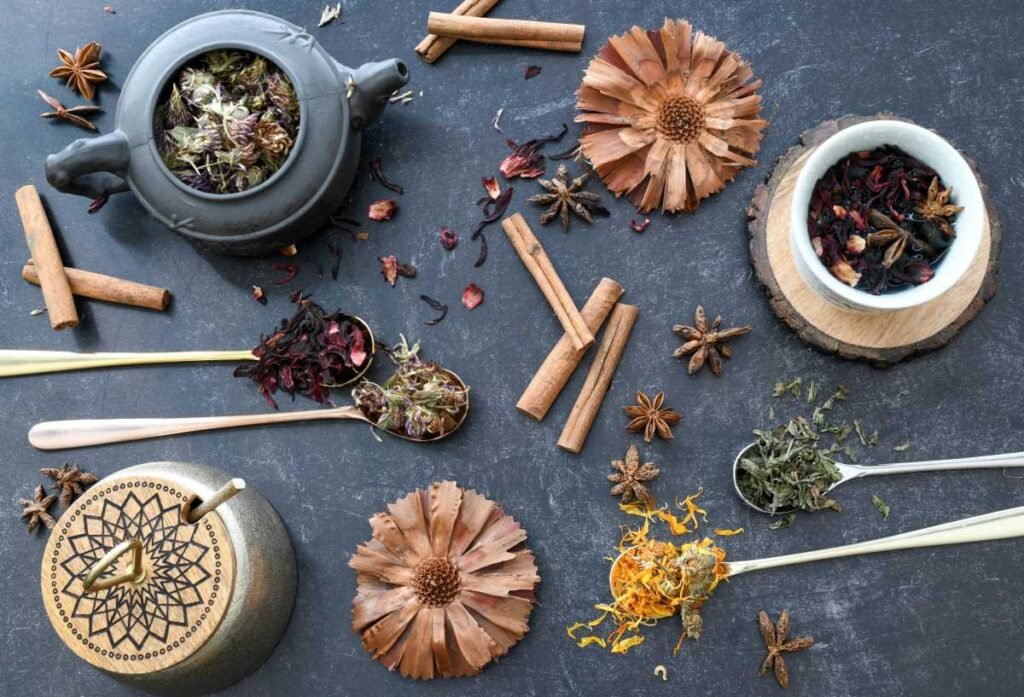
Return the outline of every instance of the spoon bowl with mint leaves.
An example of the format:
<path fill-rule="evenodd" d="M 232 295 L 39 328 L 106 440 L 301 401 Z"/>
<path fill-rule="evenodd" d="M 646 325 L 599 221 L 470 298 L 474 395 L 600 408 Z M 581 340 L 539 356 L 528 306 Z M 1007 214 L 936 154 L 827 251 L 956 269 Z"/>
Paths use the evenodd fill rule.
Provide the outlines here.
<path fill-rule="evenodd" d="M 833 459 L 834 448 L 820 448 L 816 438 L 809 438 L 801 430 L 799 422 L 792 423 L 766 431 L 754 431 L 759 440 L 744 447 L 736 456 L 733 466 L 734 487 L 740 498 L 754 510 L 771 515 L 787 515 L 799 510 L 811 512 L 826 509 L 841 510 L 841 505 L 831 497 L 835 488 L 848 481 L 868 476 L 964 469 L 1024 467 L 1024 452 L 1010 453 L 964 458 L 872 465 L 846 464 Z"/>

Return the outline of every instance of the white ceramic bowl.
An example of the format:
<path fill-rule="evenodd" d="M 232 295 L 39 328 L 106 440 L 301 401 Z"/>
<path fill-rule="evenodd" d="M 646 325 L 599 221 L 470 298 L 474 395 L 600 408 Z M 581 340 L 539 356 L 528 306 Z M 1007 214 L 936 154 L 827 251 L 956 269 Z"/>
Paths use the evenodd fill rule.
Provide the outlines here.
<path fill-rule="evenodd" d="M 797 178 L 792 199 L 790 222 L 790 238 L 796 265 L 804 280 L 820 295 L 839 306 L 865 312 L 889 312 L 919 306 L 941 296 L 961 279 L 975 260 L 981 242 L 984 216 L 984 204 L 978 183 L 968 163 L 950 143 L 933 132 L 914 124 L 891 120 L 877 120 L 848 127 L 831 136 L 813 151 Z M 811 197 L 816 183 L 831 166 L 852 152 L 872 149 L 884 145 L 894 145 L 935 170 L 945 186 L 952 187 L 951 203 L 963 207 L 953 224 L 957 236 L 936 269 L 934 277 L 923 284 L 875 295 L 849 286 L 835 278 L 814 252 L 807 229 L 807 219 Z"/>

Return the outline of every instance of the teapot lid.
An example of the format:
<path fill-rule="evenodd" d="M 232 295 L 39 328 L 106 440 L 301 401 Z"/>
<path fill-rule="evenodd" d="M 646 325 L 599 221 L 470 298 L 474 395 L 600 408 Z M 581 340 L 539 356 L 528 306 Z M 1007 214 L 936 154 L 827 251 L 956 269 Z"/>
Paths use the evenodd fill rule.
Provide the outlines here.
<path fill-rule="evenodd" d="M 216 631 L 228 609 L 234 587 L 236 560 L 225 524 L 215 510 L 204 513 L 194 524 L 187 521 L 196 497 L 176 482 L 153 476 L 129 476 L 96 484 L 61 516 L 48 541 L 42 561 L 41 588 L 47 614 L 59 636 L 78 656 L 98 668 L 117 674 L 149 674 L 177 664 L 196 653 Z"/>

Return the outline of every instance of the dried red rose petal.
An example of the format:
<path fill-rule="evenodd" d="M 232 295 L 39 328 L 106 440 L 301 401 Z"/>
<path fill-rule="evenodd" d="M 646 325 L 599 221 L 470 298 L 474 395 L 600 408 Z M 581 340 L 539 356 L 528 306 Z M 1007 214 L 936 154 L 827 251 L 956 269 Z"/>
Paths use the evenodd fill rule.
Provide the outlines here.
<path fill-rule="evenodd" d="M 495 200 L 501 195 L 501 189 L 496 177 L 483 177 L 482 182 L 483 186 L 487 194 L 491 200 Z"/>
<path fill-rule="evenodd" d="M 397 204 L 394 200 L 388 199 L 383 199 L 371 203 L 368 209 L 367 215 L 371 220 L 378 221 L 385 221 L 390 219 L 397 208 Z"/>
<path fill-rule="evenodd" d="M 439 233 L 440 244 L 447 250 L 451 251 L 458 245 L 459 237 L 457 233 L 446 226 L 442 226 Z"/>
<path fill-rule="evenodd" d="M 484 298 L 484 290 L 471 281 L 467 286 L 462 295 L 461 302 L 467 309 L 472 310 L 482 303 Z"/>
<path fill-rule="evenodd" d="M 651 222 L 650 218 L 646 218 L 641 222 L 638 223 L 635 218 L 631 219 L 629 226 L 631 230 L 637 233 L 643 233 L 649 226 Z"/>

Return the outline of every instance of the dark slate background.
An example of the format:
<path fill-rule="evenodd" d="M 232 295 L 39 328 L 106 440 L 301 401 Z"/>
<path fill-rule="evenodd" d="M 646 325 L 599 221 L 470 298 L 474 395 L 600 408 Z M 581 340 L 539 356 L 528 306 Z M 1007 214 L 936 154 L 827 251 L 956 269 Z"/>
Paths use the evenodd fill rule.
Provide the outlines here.
<path fill-rule="evenodd" d="M 853 483 L 840 492 L 845 511 L 800 519 L 790 530 L 774 531 L 735 498 L 729 478 L 733 455 L 765 421 L 774 379 L 794 375 L 853 387 L 846 413 L 880 429 L 884 444 L 866 455 L 869 462 L 1020 451 L 1023 289 L 1014 272 L 1024 261 L 1016 224 L 1023 212 L 1020 169 L 1024 6 L 997 0 L 962 2 L 623 2 L 563 3 L 505 0 L 494 15 L 582 22 L 588 26 L 585 51 L 575 56 L 460 44 L 433 67 L 414 56 L 429 10 L 456 4 L 405 0 L 349 0 L 341 23 L 316 30 L 321 2 L 248 2 L 308 28 L 337 58 L 351 65 L 397 55 L 411 66 L 415 102 L 391 108 L 366 134 L 364 155 L 384 157 L 385 171 L 408 188 L 392 223 L 368 224 L 369 241 L 345 244 L 340 280 L 316 279 L 316 264 L 328 264 L 322 237 L 301 244 L 302 274 L 289 288 L 271 287 L 271 260 L 205 256 L 155 223 L 127 193 L 90 217 L 85 199 L 57 194 L 42 180 L 42 158 L 84 134 L 72 126 L 39 120 L 38 87 L 73 105 L 79 100 L 45 74 L 55 63 L 55 49 L 100 40 L 111 81 L 100 89 L 100 131 L 111 131 L 117 91 L 139 53 L 165 29 L 197 13 L 232 5 L 218 2 L 118 3 L 111 17 L 99 1 L 2 0 L 4 68 L 0 73 L 0 219 L 6 244 L 0 267 L 0 312 L 4 347 L 93 350 L 246 348 L 290 310 L 286 293 L 301 286 L 326 305 L 362 315 L 388 342 L 404 331 L 474 386 L 473 412 L 462 433 L 437 446 L 374 440 L 365 428 L 350 424 L 302 425 L 180 437 L 65 454 L 100 475 L 153 459 L 203 462 L 244 477 L 282 512 L 295 544 L 301 576 L 294 616 L 277 651 L 257 673 L 225 694 L 261 697 L 284 694 L 416 695 L 771 694 L 779 688 L 754 676 L 762 656 L 756 613 L 791 608 L 795 633 L 814 635 L 817 645 L 791 661 L 792 695 L 1020 695 L 1024 690 L 1024 540 L 847 559 L 743 576 L 722 588 L 705 610 L 705 638 L 671 658 L 678 627 L 672 620 L 646 632 L 647 642 L 624 658 L 576 648 L 564 634 L 566 624 L 594 616 L 590 606 L 607 598 L 606 559 L 625 520 L 606 490 L 607 464 L 633 442 L 619 408 L 639 389 L 667 392 L 668 403 L 685 414 L 674 441 L 640 448 L 664 470 L 656 489 L 665 501 L 703 487 L 712 525 L 747 529 L 725 545 L 734 558 L 751 558 L 863 540 L 1022 504 L 1024 484 L 996 471 L 915 475 Z M 689 216 L 656 217 L 643 236 L 628 231 L 629 203 L 612 201 L 612 217 L 564 235 L 555 227 L 537 229 L 571 293 L 581 303 L 603 274 L 618 279 L 642 314 L 584 453 L 572 456 L 554 446 L 585 372 L 580 370 L 545 422 L 537 425 L 514 411 L 514 402 L 561 330 L 498 228 L 490 228 L 490 261 L 475 270 L 476 246 L 468 242 L 481 185 L 507 151 L 490 120 L 501 106 L 506 136 L 522 140 L 552 131 L 573 117 L 574 92 L 585 64 L 604 37 L 633 25 L 658 26 L 666 14 L 685 17 L 750 60 L 764 83 L 764 115 L 771 121 L 756 168 Z M 945 350 L 884 371 L 822 355 L 808 348 L 772 315 L 749 267 L 744 211 L 757 183 L 800 132 L 827 118 L 889 110 L 936 129 L 977 159 L 1006 226 L 1001 287 L 988 309 Z M 388 673 L 367 656 L 348 627 L 356 577 L 345 565 L 356 544 L 370 536 L 366 519 L 402 493 L 450 477 L 497 500 L 527 528 L 543 578 L 528 637 L 475 679 L 419 684 Z M 24 437 L 33 422 L 54 418 L 223 414 L 267 410 L 250 385 L 232 378 L 229 365 L 142 368 L 0 381 L 3 591 L 0 598 L 0 691 L 4 695 L 125 695 L 131 692 L 72 656 L 52 631 L 40 601 L 37 573 L 44 538 L 26 536 L 15 503 L 40 481 L 39 467 L 58 465 L 66 455 L 35 452 Z M 12 196 L 17 187 L 32 181 L 42 190 L 70 265 L 167 286 L 176 294 L 171 312 L 160 314 L 82 301 L 80 329 L 53 334 L 45 316 L 29 316 L 42 297 L 18 275 L 27 253 Z M 740 340 L 722 378 L 690 376 L 672 359 L 674 323 L 689 321 L 696 303 L 755 330 Z M 392 253 L 419 266 L 420 276 L 390 289 L 379 277 L 376 256 Z M 351 194 L 351 214 L 389 193 L 362 177 Z M 448 320 L 431 328 L 421 292 L 451 304 Z M 469 280 L 486 289 L 485 304 L 469 313 L 458 302 Z M 464 238 L 452 254 L 436 243 L 439 225 L 453 226 Z M 514 209 L 538 217 L 524 201 L 538 185 L 517 180 Z M 870 504 L 875 492 L 893 507 L 887 524 Z M 248 296 L 254 282 L 270 290 L 265 309 Z M 541 76 L 524 83 L 523 69 L 541 64 Z M 668 666 L 668 684 L 651 674 L 656 664 Z"/>

